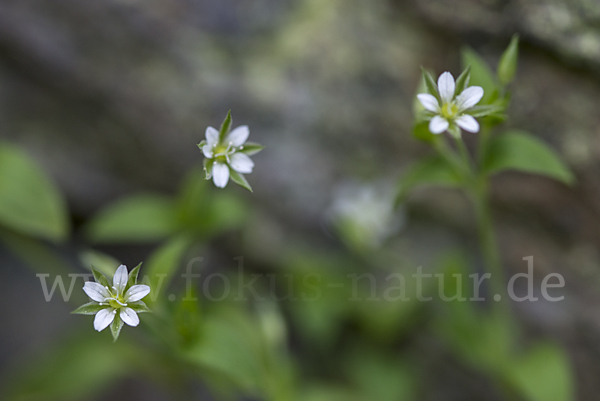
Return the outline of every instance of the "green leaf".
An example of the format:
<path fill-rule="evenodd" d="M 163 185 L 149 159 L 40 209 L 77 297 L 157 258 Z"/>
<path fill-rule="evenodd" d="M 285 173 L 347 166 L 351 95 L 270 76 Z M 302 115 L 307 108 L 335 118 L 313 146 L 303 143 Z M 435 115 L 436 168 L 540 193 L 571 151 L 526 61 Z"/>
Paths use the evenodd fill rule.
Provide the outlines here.
<path fill-rule="evenodd" d="M 468 87 L 470 81 L 471 67 L 472 66 L 468 65 L 456 80 L 456 87 L 455 92 L 456 94 L 460 94 L 464 89 Z"/>
<path fill-rule="evenodd" d="M 480 103 L 481 104 L 489 104 L 498 96 L 498 90 L 494 75 L 483 59 L 475 52 L 469 48 L 464 48 L 461 53 L 463 68 L 471 67 L 470 85 L 475 86 L 481 86 L 484 90 L 484 95 Z"/>
<path fill-rule="evenodd" d="M 425 185 L 434 185 L 454 187 L 460 185 L 462 181 L 460 176 L 455 170 L 445 159 L 440 156 L 430 156 L 410 167 L 400 180 L 399 192 L 397 202 L 402 202 L 412 189 L 418 186 Z"/>
<path fill-rule="evenodd" d="M 93 269 L 95 269 L 107 277 L 112 277 L 114 274 L 117 268 L 121 263 L 112 257 L 106 254 L 93 250 L 86 250 L 81 252 L 79 256 L 83 266 Z"/>
<path fill-rule="evenodd" d="M 26 364 L 20 368 L 9 370 L 11 375 L 10 380 L 6 381 L 8 388 L 3 388 L 2 399 L 6 401 L 50 401 L 91 399 L 95 397 L 117 380 L 131 372 L 135 366 L 136 360 L 142 356 L 125 342 L 114 344 L 110 344 L 105 336 L 90 334 L 87 329 L 85 335 L 77 337 L 72 336 L 57 347 L 44 346 L 44 353 L 38 356 L 30 355 L 26 359 Z"/>
<path fill-rule="evenodd" d="M 28 236 L 22 235 L 14 231 L 0 228 L 0 238 L 2 241 L 2 245 L 24 262 L 26 266 L 37 273 L 48 274 L 55 276 L 67 277 L 72 271 L 70 264 L 49 245 L 32 238 Z"/>
<path fill-rule="evenodd" d="M 243 145 L 243 149 L 240 150 L 241 153 L 244 153 L 250 156 L 254 155 L 261 151 L 264 147 L 264 146 L 257 143 L 251 142 L 247 142 Z"/>
<path fill-rule="evenodd" d="M 182 235 L 172 239 L 152 253 L 146 264 L 149 281 L 144 283 L 151 287 L 151 292 L 147 301 L 154 302 L 160 292 L 165 290 L 178 267 L 182 257 L 193 241 L 188 236 Z"/>
<path fill-rule="evenodd" d="M 575 399 L 574 392 L 574 382 L 568 358 L 562 349 L 555 345 L 551 344 L 539 344 L 531 351 L 512 364 L 508 376 L 508 380 L 530 401 L 571 401 Z"/>
<path fill-rule="evenodd" d="M 59 191 L 47 176 L 26 153 L 14 146 L 4 143 L 0 143 L 0 200 L 0 224 L 24 234 L 42 238 L 57 242 L 65 240 L 69 233 L 69 224 L 66 204 Z"/>
<path fill-rule="evenodd" d="M 116 342 L 120 334 L 122 328 L 124 324 L 120 317 L 120 312 L 115 317 L 113 321 L 110 326 L 111 333 L 113 338 L 113 342 Z"/>
<path fill-rule="evenodd" d="M 483 164 L 483 171 L 489 174 L 492 174 L 507 170 L 514 170 L 543 175 L 557 180 L 569 185 L 573 184 L 575 179 L 568 167 L 563 163 L 558 155 L 542 141 L 524 132 L 516 131 L 511 131 L 493 138 L 490 143 Z"/>
<path fill-rule="evenodd" d="M 109 286 L 109 283 L 106 277 L 102 273 L 98 271 L 92 266 L 91 269 L 94 276 L 95 281 L 105 287 Z"/>
<path fill-rule="evenodd" d="M 253 192 L 251 187 L 244 176 L 236 171 L 230 168 L 230 178 L 237 184 L 250 191 L 251 192 Z"/>
<path fill-rule="evenodd" d="M 225 139 L 226 135 L 230 132 L 232 123 L 231 110 L 229 110 L 227 115 L 220 128 L 219 133 L 219 141 L 221 142 Z"/>
<path fill-rule="evenodd" d="M 510 83 L 514 78 L 516 72 L 518 60 L 518 53 L 519 37 L 516 33 L 512 38 L 512 39 L 508 47 L 502 55 L 498 66 L 497 75 L 502 85 L 506 85 Z"/>
<path fill-rule="evenodd" d="M 412 130 L 413 136 L 417 139 L 428 143 L 433 141 L 437 137 L 432 133 L 430 132 L 429 127 L 429 121 L 419 121 L 414 125 Z"/>
<path fill-rule="evenodd" d="M 196 292 L 192 286 L 190 294 L 183 294 L 184 296 L 177 306 L 174 315 L 175 325 L 182 341 L 184 346 L 190 346 L 196 343 L 200 339 L 201 319 L 201 314 L 199 302 Z"/>
<path fill-rule="evenodd" d="M 208 316 L 204 322 L 202 339 L 195 346 L 187 350 L 185 354 L 189 361 L 203 368 L 212 370 L 228 377 L 237 386 L 248 392 L 258 394 L 265 381 L 267 375 L 265 363 L 264 344 L 259 325 L 244 312 L 231 310 L 221 310 L 216 314 Z"/>
<path fill-rule="evenodd" d="M 93 242 L 147 242 L 159 240 L 169 236 L 176 231 L 176 223 L 175 206 L 174 201 L 164 196 L 154 195 L 136 195 L 112 204 L 98 214 L 87 227 L 87 234 Z"/>
<path fill-rule="evenodd" d="M 103 309 L 108 308 L 108 306 L 104 305 L 100 305 L 99 303 L 95 302 L 89 302 L 89 303 L 82 305 L 70 313 L 74 314 L 93 315 L 94 315 L 98 312 Z"/>
<path fill-rule="evenodd" d="M 142 301 L 137 301 L 135 302 L 129 302 L 127 305 L 137 313 L 150 313 L 153 311 Z"/>
<path fill-rule="evenodd" d="M 138 277 L 139 271 L 143 262 L 140 262 L 135 268 L 130 271 L 128 278 L 127 286 L 126 287 L 127 289 L 136 284 L 137 284 Z"/>
<path fill-rule="evenodd" d="M 439 103 L 440 101 L 441 103 L 441 99 L 439 94 L 438 91 L 436 82 L 429 72 L 423 67 L 421 67 L 422 74 L 428 93 L 434 96 L 435 96 Z"/>

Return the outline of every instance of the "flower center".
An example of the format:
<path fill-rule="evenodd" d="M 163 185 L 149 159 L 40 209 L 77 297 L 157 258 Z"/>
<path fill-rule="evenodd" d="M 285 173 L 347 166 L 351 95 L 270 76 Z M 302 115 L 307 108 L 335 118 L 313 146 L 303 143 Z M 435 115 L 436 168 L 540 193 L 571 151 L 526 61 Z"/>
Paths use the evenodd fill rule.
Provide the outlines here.
<path fill-rule="evenodd" d="M 444 118 L 449 119 L 453 119 L 458 113 L 458 107 L 455 103 L 451 102 L 450 103 L 446 103 L 442 106 L 441 110 L 441 114 Z"/>
<path fill-rule="evenodd" d="M 214 150 L 214 157 L 217 162 L 224 163 L 229 163 L 230 159 L 229 158 L 232 154 L 236 152 L 237 149 L 233 146 L 232 141 L 227 144 L 221 144 L 215 145 Z"/>
<path fill-rule="evenodd" d="M 110 288 L 106 287 L 112 298 L 108 298 L 104 301 L 113 308 L 115 309 L 119 309 L 123 307 L 127 306 L 127 304 L 124 299 L 123 294 L 119 294 L 116 288 L 114 287 Z"/>

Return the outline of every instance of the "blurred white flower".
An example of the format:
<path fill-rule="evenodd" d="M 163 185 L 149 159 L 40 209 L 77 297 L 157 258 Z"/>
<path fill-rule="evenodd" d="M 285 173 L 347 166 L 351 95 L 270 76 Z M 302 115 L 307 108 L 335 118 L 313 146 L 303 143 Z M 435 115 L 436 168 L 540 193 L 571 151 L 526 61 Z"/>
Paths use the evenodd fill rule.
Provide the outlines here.
<path fill-rule="evenodd" d="M 139 266 L 129 274 L 125 265 L 120 265 L 114 274 L 111 287 L 103 274 L 93 271 L 97 282 L 86 282 L 83 289 L 92 301 L 76 309 L 73 313 L 95 315 L 94 324 L 95 330 L 101 331 L 113 323 L 113 337 L 117 338 L 123 323 L 133 327 L 137 326 L 140 321 L 137 314 L 150 311 L 142 299 L 149 294 L 151 289 L 148 285 L 136 284 Z"/>
<path fill-rule="evenodd" d="M 476 105 L 482 98 L 484 94 L 483 88 L 476 86 L 467 87 L 459 94 L 455 96 L 456 84 L 454 78 L 450 72 L 443 72 L 438 79 L 437 89 L 441 102 L 434 95 L 427 93 L 421 93 L 416 96 L 425 109 L 433 114 L 430 119 L 429 130 L 434 134 L 439 134 L 457 126 L 468 132 L 477 133 L 480 128 L 479 124 L 474 117 L 466 113 L 466 111 Z"/>
<path fill-rule="evenodd" d="M 387 190 L 387 186 L 344 184 L 335 191 L 333 201 L 329 211 L 330 217 L 340 234 L 351 246 L 373 248 L 381 246 L 383 242 L 400 229 L 403 220 L 401 211 L 397 210 L 394 204 L 395 199 L 393 191 Z"/>

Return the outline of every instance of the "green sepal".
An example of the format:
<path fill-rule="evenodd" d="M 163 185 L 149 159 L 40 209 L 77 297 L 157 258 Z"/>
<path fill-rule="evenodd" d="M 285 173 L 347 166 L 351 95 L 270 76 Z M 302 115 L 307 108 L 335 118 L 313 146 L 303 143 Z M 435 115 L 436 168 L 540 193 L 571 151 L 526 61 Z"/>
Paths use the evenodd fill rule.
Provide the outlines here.
<path fill-rule="evenodd" d="M 504 117 L 505 106 L 498 104 L 492 104 L 490 105 L 481 105 L 475 106 L 467 111 L 466 113 L 476 118 L 489 116 Z"/>
<path fill-rule="evenodd" d="M 142 301 L 138 301 L 134 302 L 130 302 L 127 306 L 132 309 L 137 313 L 150 313 L 153 311 Z"/>
<path fill-rule="evenodd" d="M 109 287 L 110 286 L 107 278 L 102 273 L 97 270 L 92 266 L 91 268 L 95 281 L 105 287 Z"/>
<path fill-rule="evenodd" d="M 203 147 L 204 146 L 208 143 L 207 142 L 206 140 L 202 140 L 201 142 L 197 144 L 198 147 L 201 151 Z"/>
<path fill-rule="evenodd" d="M 231 128 L 232 123 L 231 110 L 229 110 L 229 111 L 219 130 L 219 142 L 223 142 L 226 136 L 229 132 Z"/>
<path fill-rule="evenodd" d="M 456 124 L 452 123 L 448 128 L 447 130 L 454 138 L 459 139 L 461 138 L 461 131 L 459 127 Z"/>
<path fill-rule="evenodd" d="M 126 288 L 127 289 L 136 284 L 137 284 L 137 282 L 139 271 L 143 262 L 140 262 L 135 268 L 130 271 Z"/>
<path fill-rule="evenodd" d="M 120 311 L 115 317 L 113 321 L 110 326 L 111 333 L 113 337 L 113 342 L 116 342 L 120 334 L 122 328 L 124 324 L 120 317 Z"/>
<path fill-rule="evenodd" d="M 421 67 L 421 69 L 423 77 L 427 90 L 431 95 L 435 96 L 438 101 L 441 105 L 441 100 L 440 96 L 438 92 L 437 85 L 435 81 L 429 72 L 423 67 Z"/>
<path fill-rule="evenodd" d="M 204 167 L 205 174 L 205 178 L 206 180 L 210 180 L 212 177 L 212 172 L 213 166 L 214 164 L 213 159 L 204 159 L 203 165 Z"/>
<path fill-rule="evenodd" d="M 255 155 L 263 149 L 264 149 L 264 146 L 257 143 L 251 142 L 246 142 L 239 151 L 249 156 Z"/>
<path fill-rule="evenodd" d="M 241 174 L 230 168 L 230 178 L 237 184 L 250 191 L 250 192 L 254 192 L 253 191 L 250 185 L 247 181 L 245 177 Z"/>
<path fill-rule="evenodd" d="M 94 315 L 101 310 L 102 310 L 109 307 L 108 305 L 101 305 L 97 302 L 92 302 L 82 305 L 70 313 L 73 314 Z"/>
<path fill-rule="evenodd" d="M 519 37 L 516 33 L 512 38 L 512 39 L 509 45 L 505 51 L 502 55 L 498 65 L 497 74 L 498 78 L 502 85 L 508 85 L 514 78 L 516 72 L 518 59 L 518 53 Z"/>
<path fill-rule="evenodd" d="M 470 79 L 471 70 L 471 66 L 469 64 L 466 69 L 459 76 L 456 81 L 456 85 L 455 94 L 459 95 L 462 91 L 468 87 Z"/>

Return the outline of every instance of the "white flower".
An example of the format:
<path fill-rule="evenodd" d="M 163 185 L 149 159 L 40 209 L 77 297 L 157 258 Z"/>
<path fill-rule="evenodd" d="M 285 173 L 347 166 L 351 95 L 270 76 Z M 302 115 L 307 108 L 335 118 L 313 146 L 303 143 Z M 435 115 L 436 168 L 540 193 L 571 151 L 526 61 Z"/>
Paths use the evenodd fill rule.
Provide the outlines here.
<path fill-rule="evenodd" d="M 385 240 L 399 230 L 403 223 L 402 211 L 396 210 L 394 203 L 394 192 L 387 189 L 388 185 L 360 185 L 353 183 L 347 183 L 335 189 L 333 202 L 329 210 L 330 217 L 344 238 L 354 245 L 375 248 L 381 246 Z"/>
<path fill-rule="evenodd" d="M 112 286 L 109 287 L 109 281 L 101 274 L 93 269 L 96 282 L 86 282 L 83 289 L 92 301 L 77 309 L 72 313 L 83 314 L 95 314 L 94 325 L 95 330 L 101 331 L 112 324 L 112 333 L 116 340 L 122 327 L 123 323 L 133 327 L 137 326 L 140 321 L 137 313 L 148 312 L 150 311 L 142 300 L 151 290 L 148 285 L 137 284 L 138 266 L 129 274 L 125 265 L 120 265 L 113 276 Z"/>
<path fill-rule="evenodd" d="M 250 157 L 262 150 L 263 146 L 253 143 L 247 142 L 249 134 L 249 130 L 248 126 L 240 126 L 228 132 L 231 121 L 231 117 L 229 113 L 222 127 L 222 132 L 212 127 L 206 128 L 206 139 L 201 142 L 198 146 L 206 157 L 204 165 L 207 179 L 212 179 L 215 185 L 220 188 L 224 188 L 228 183 L 230 178 L 238 184 L 250 190 L 250 186 L 243 175 L 251 173 L 254 167 L 254 163 Z"/>
<path fill-rule="evenodd" d="M 429 130 L 434 134 L 439 134 L 449 129 L 455 128 L 455 125 L 466 131 L 473 133 L 478 132 L 480 128 L 479 124 L 475 118 L 465 112 L 477 104 L 482 98 L 484 94 L 483 88 L 476 86 L 467 87 L 459 94 L 455 96 L 456 85 L 454 78 L 450 72 L 445 72 L 438 78 L 437 88 L 439 96 L 441 100 L 441 104 L 434 95 L 427 93 L 418 94 L 417 97 L 421 104 L 430 112 L 434 113 L 429 124 Z"/>
<path fill-rule="evenodd" d="M 212 127 L 206 128 L 206 142 L 202 147 L 202 152 L 206 158 L 212 160 L 213 165 L 212 170 L 212 176 L 214 184 L 220 188 L 224 188 L 228 183 L 230 176 L 230 169 L 242 174 L 247 174 L 253 171 L 254 163 L 248 155 L 242 152 L 245 143 L 249 135 L 249 130 L 248 126 L 240 126 L 231 131 L 220 143 L 219 138 L 219 131 Z"/>

